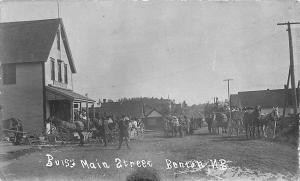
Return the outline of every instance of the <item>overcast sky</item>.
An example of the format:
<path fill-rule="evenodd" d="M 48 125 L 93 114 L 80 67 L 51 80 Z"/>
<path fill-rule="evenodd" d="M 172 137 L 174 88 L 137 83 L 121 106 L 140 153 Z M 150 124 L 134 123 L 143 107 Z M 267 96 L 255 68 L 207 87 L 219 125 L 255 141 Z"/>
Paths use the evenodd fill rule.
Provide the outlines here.
<path fill-rule="evenodd" d="M 278 22 L 295 21 L 300 21 L 300 5 L 295 0 L 285 1 L 239 1 L 219 2 L 197 1 L 166 1 L 151 0 L 147 2 L 139 1 L 114 1 L 106 0 L 98 1 L 60 0 L 60 16 L 63 20 L 78 73 L 74 74 L 74 90 L 82 94 L 88 93 L 89 97 L 96 99 L 110 98 L 115 100 L 121 97 L 138 97 L 142 96 L 171 98 L 180 101 L 186 100 L 188 104 L 195 104 L 208 101 L 212 102 L 214 97 L 221 99 L 227 98 L 227 83 L 222 80 L 233 77 L 231 84 L 231 94 L 241 91 L 283 88 L 287 80 L 289 61 L 288 38 L 285 26 L 276 26 Z M 57 5 L 56 0 L 50 1 L 15 1 L 1 1 L 1 22 L 46 19 L 57 17 Z M 296 80 L 299 80 L 300 59 L 296 59 Z"/>

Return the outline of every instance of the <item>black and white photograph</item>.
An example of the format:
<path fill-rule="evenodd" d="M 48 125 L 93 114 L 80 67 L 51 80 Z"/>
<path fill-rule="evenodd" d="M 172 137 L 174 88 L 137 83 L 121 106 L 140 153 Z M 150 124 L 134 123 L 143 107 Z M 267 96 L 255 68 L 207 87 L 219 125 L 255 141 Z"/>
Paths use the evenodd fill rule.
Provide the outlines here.
<path fill-rule="evenodd" d="M 300 179 L 299 165 L 300 61 L 300 0 L 0 0 L 0 181 L 95 181 L 236 181 L 245 180 L 271 181 L 275 180 L 295 181 Z"/>

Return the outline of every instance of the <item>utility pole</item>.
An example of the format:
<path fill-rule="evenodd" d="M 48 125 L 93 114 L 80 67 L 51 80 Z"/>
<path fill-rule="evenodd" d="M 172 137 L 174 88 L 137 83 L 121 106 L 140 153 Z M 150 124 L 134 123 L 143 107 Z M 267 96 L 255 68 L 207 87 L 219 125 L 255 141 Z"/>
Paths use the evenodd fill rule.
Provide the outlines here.
<path fill-rule="evenodd" d="M 60 5 L 59 0 L 57 0 L 57 15 L 59 19 L 60 17 Z"/>
<path fill-rule="evenodd" d="M 227 81 L 228 85 L 228 94 L 229 108 L 229 126 L 230 124 L 229 128 L 228 133 L 231 137 L 232 131 L 231 122 L 232 118 L 231 120 L 232 117 L 231 112 L 231 107 L 230 92 L 230 81 L 234 80 L 232 79 L 226 79 L 222 81 Z"/>
<path fill-rule="evenodd" d="M 226 79 L 222 81 L 227 81 L 228 85 L 228 98 L 229 104 L 231 107 L 230 94 L 230 81 L 234 80 L 232 79 Z"/>
<path fill-rule="evenodd" d="M 230 115 L 230 121 L 231 119 L 231 106 L 230 93 L 230 81 L 234 80 L 232 79 L 226 79 L 222 81 L 227 81 L 228 85 L 228 99 L 229 103 Z"/>
<path fill-rule="evenodd" d="M 289 44 L 290 62 L 290 74 L 291 78 L 292 94 L 292 103 L 294 111 L 294 114 L 297 115 L 297 98 L 295 84 L 294 66 L 293 46 L 292 42 L 292 38 L 290 25 L 293 24 L 300 24 L 300 22 L 288 22 L 286 23 L 279 23 L 276 25 L 287 25 L 288 36 L 289 40 Z"/>

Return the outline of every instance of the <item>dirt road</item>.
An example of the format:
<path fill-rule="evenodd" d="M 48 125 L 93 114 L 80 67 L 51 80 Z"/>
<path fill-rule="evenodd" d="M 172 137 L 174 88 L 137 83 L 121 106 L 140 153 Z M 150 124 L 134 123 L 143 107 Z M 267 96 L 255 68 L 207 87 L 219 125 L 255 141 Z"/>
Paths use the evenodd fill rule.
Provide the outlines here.
<path fill-rule="evenodd" d="M 121 150 L 116 150 L 117 145 L 110 145 L 106 148 L 101 145 L 92 144 L 81 147 L 74 145 L 52 148 L 44 148 L 39 151 L 21 156 L 15 159 L 9 160 L 9 164 L 1 168 L 1 180 L 124 180 L 131 173 L 138 168 L 143 166 L 147 169 L 153 169 L 158 173 L 162 180 L 272 180 L 296 180 L 298 168 L 298 154 L 297 149 L 288 146 L 261 140 L 246 140 L 244 136 L 238 137 L 229 137 L 217 135 L 209 135 L 206 127 L 196 131 L 194 135 L 181 138 L 163 138 L 161 133 L 153 132 L 146 135 L 143 140 L 138 140 L 130 142 L 131 150 L 128 150 L 124 144 Z"/>

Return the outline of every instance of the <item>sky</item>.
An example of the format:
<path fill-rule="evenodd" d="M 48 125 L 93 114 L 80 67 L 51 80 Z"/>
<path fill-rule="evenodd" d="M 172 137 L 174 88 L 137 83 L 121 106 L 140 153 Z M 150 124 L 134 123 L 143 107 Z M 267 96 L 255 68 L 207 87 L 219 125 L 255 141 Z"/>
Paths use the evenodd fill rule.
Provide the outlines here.
<path fill-rule="evenodd" d="M 147 1 L 135 0 L 114 1 L 110 0 L 60 0 L 60 16 L 63 20 L 77 71 L 73 77 L 74 91 L 85 94 L 96 100 L 105 98 L 116 100 L 123 97 L 161 97 L 174 99 L 178 102 L 186 101 L 189 105 L 213 101 L 213 97 L 217 97 L 221 100 L 227 98 L 227 82 L 222 80 L 229 78 L 234 79 L 230 83 L 230 93 L 237 93 L 243 91 L 274 89 L 281 89 L 287 80 L 289 63 L 289 55 L 288 38 L 286 26 L 277 26 L 278 22 L 300 21 L 300 3 L 295 0 L 279 1 L 253 1 L 231 1 L 221 2 L 213 1 L 151 0 Z M 16 0 L 8 1 L 2 0 L 0 4 L 1 12 L 1 22 L 47 19 L 58 17 L 57 0 Z M 300 36 L 294 36 L 295 66 L 296 81 L 299 80 L 300 70 L 300 42 Z M 293 33 L 296 32 L 296 24 L 293 28 Z"/>

